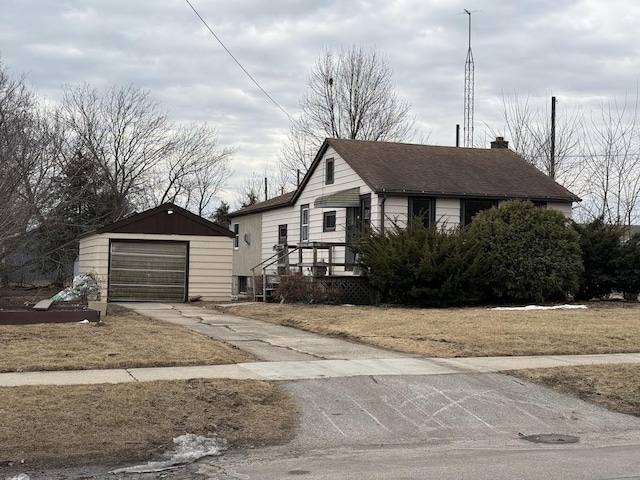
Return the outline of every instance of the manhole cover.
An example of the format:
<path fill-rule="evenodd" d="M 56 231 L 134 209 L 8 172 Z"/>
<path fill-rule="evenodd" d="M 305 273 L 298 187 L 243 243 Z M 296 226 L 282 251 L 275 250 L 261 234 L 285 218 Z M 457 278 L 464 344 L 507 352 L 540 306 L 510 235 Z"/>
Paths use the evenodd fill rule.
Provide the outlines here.
<path fill-rule="evenodd" d="M 558 444 L 578 443 L 579 438 L 575 436 L 558 434 L 537 434 L 535 435 L 521 436 L 522 439 L 535 443 Z"/>

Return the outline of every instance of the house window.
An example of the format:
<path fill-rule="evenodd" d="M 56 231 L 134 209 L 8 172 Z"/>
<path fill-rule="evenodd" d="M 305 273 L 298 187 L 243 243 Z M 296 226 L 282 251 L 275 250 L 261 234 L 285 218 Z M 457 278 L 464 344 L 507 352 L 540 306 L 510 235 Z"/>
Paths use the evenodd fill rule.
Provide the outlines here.
<path fill-rule="evenodd" d="M 328 212 L 324 212 L 323 217 L 323 232 L 332 232 L 336 230 L 336 211 L 332 211 Z"/>
<path fill-rule="evenodd" d="M 287 226 L 288 225 L 284 224 L 278 226 L 278 244 L 281 245 L 286 245 L 287 243 Z"/>
<path fill-rule="evenodd" d="M 301 206 L 301 221 L 300 238 L 301 242 L 309 242 L 309 226 L 310 214 L 309 205 L 307 204 Z"/>
<path fill-rule="evenodd" d="M 471 223 L 473 219 L 480 211 L 489 209 L 498 206 L 498 200 L 472 199 L 466 200 L 466 199 L 462 201 L 462 208 L 461 217 L 463 221 L 463 225 L 467 226 Z"/>
<path fill-rule="evenodd" d="M 233 243 L 233 248 L 238 250 L 239 246 L 239 224 L 235 222 L 232 226 L 232 231 L 234 232 Z"/>
<path fill-rule="evenodd" d="M 428 197 L 411 197 L 409 200 L 409 211 L 411 219 L 418 217 L 422 219 L 424 226 L 428 228 L 435 220 L 435 199 Z"/>
<path fill-rule="evenodd" d="M 537 207 L 546 209 L 547 207 L 547 202 L 545 201 L 532 201 L 533 205 Z"/>
<path fill-rule="evenodd" d="M 335 163 L 333 158 L 331 158 L 326 160 L 325 182 L 327 184 L 333 184 L 334 182 L 335 167 Z"/>

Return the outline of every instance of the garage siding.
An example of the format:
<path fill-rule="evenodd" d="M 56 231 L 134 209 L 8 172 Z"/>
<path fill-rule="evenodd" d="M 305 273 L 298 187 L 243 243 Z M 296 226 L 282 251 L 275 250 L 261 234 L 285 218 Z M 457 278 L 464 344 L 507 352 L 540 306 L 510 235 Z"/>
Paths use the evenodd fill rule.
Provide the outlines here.
<path fill-rule="evenodd" d="M 102 293 L 102 298 L 107 298 L 107 287 L 109 252 L 109 242 L 115 240 L 170 241 L 185 241 L 189 243 L 188 290 L 187 297 L 201 296 L 204 301 L 229 301 L 231 293 L 232 238 L 227 237 L 142 234 L 105 233 L 103 234 L 93 234 L 80 239 L 80 259 L 79 263 L 80 273 L 94 272 L 101 281 Z"/>

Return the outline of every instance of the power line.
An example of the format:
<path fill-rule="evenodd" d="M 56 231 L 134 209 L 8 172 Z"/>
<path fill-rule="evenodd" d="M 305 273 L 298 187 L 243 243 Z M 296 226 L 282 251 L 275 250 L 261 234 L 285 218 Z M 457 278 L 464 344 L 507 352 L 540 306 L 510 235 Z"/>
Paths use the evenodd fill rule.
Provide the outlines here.
<path fill-rule="evenodd" d="M 203 18 L 190 2 L 189 0 L 185 0 L 185 1 L 212 35 L 220 44 L 228 54 L 243 71 L 251 80 L 264 94 L 270 101 L 288 117 L 290 121 L 295 122 L 295 121 L 281 105 L 273 98 L 269 94 L 253 77 L 238 60 L 225 45 L 221 40 L 214 32 Z"/>

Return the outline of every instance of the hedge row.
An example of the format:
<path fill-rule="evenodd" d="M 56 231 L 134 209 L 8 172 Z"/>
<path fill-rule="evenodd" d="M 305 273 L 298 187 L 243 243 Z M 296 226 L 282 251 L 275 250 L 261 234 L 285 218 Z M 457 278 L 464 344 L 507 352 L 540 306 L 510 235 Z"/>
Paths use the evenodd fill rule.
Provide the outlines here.
<path fill-rule="evenodd" d="M 382 301 L 412 305 L 444 306 L 483 303 L 514 303 L 564 301 L 568 298 L 586 299 L 604 296 L 615 290 L 629 292 L 640 290 L 640 237 L 622 244 L 619 229 L 605 225 L 598 221 L 584 227 L 577 226 L 558 211 L 538 208 L 529 202 L 508 201 L 495 208 L 480 212 L 468 228 L 446 229 L 436 227 L 427 228 L 419 221 L 411 222 L 406 228 L 395 225 L 383 233 L 372 231 L 363 237 L 355 248 L 359 255 L 361 266 L 382 296 Z"/>

